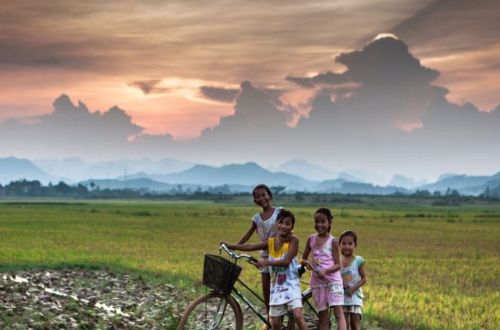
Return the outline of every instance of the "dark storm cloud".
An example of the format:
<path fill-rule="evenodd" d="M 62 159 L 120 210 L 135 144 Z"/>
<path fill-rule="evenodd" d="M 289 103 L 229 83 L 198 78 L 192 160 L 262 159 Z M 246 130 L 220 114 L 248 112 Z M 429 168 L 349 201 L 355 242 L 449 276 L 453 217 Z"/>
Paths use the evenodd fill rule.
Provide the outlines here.
<path fill-rule="evenodd" d="M 313 86 L 317 85 L 334 85 L 341 84 L 347 82 L 347 75 L 343 74 L 339 74 L 330 72 L 324 72 L 326 73 L 319 74 L 315 76 L 310 78 L 302 77 L 297 77 L 289 76 L 285 79 L 302 87 L 309 88 L 315 87 Z"/>
<path fill-rule="evenodd" d="M 439 73 L 435 70 L 427 68 L 421 65 L 418 59 L 411 55 L 407 46 L 404 42 L 391 37 L 385 37 L 372 42 L 361 50 L 341 54 L 336 57 L 335 61 L 346 66 L 347 70 L 340 74 L 329 72 L 322 73 L 310 78 L 300 77 L 287 77 L 286 79 L 303 87 L 309 88 L 318 85 L 336 85 L 348 82 L 356 82 L 364 84 L 378 85 L 381 83 L 395 86 L 411 82 L 413 84 L 425 84 L 434 80 L 438 77 Z"/>
<path fill-rule="evenodd" d="M 212 100 L 222 102 L 232 103 L 234 100 L 239 91 L 239 89 L 230 89 L 221 87 L 211 86 L 201 86 L 199 89 L 201 94 L 205 97 Z"/>
<path fill-rule="evenodd" d="M 423 49 L 431 49 L 434 56 L 438 53 L 449 53 L 467 50 L 475 50 L 495 44 L 499 42 L 498 32 L 500 28 L 500 21 L 497 16 L 500 11 L 500 2 L 496 0 L 479 0 L 475 1 L 461 0 L 437 0 L 397 24 L 388 31 L 393 33 L 410 43 Z"/>
<path fill-rule="evenodd" d="M 404 42 L 390 37 L 386 37 L 374 41 L 359 51 L 355 51 L 339 55 L 336 59 L 337 62 L 345 65 L 348 69 L 343 75 L 345 79 L 369 85 L 379 85 L 382 83 L 387 86 L 398 86 L 409 83 L 420 85 L 430 83 L 438 77 L 439 73 L 435 70 L 427 68 L 421 65 L 419 60 L 412 55 Z"/>
<path fill-rule="evenodd" d="M 228 147 L 236 140 L 247 141 L 268 139 L 280 134 L 281 130 L 286 129 L 286 123 L 287 117 L 286 113 L 279 111 L 274 103 L 275 99 L 265 91 L 255 87 L 248 81 L 241 83 L 241 89 L 235 99 L 235 113 L 221 118 L 220 123 L 215 127 L 204 130 L 200 138 L 203 142 L 210 141 L 222 143 Z"/>
<path fill-rule="evenodd" d="M 158 84 L 162 83 L 161 82 L 161 80 L 147 80 L 143 81 L 137 81 L 129 83 L 128 85 L 139 89 L 146 95 L 151 94 L 160 94 L 167 93 L 171 92 L 171 89 L 164 87 L 158 87 Z"/>

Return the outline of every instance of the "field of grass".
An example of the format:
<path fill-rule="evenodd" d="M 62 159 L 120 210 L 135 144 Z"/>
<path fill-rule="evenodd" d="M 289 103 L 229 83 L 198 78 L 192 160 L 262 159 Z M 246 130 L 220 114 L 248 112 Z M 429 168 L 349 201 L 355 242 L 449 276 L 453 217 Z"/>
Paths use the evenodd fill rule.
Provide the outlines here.
<path fill-rule="evenodd" d="M 368 282 L 365 288 L 365 313 L 367 318 L 386 328 L 451 329 L 498 329 L 500 324 L 500 205 L 484 203 L 445 207 L 414 203 L 380 204 L 361 204 L 332 205 L 335 215 L 332 233 L 336 236 L 345 229 L 353 229 L 358 233 L 359 245 L 356 253 L 365 257 Z M 218 241 L 237 241 L 250 225 L 250 217 L 258 210 L 251 205 L 199 203 L 130 201 L 75 202 L 48 203 L 8 202 L 0 203 L 0 271 L 30 267 L 59 267 L 63 265 L 104 266 L 159 276 L 161 280 L 179 285 L 190 291 L 201 288 L 201 275 L 204 252 L 217 253 Z M 306 237 L 314 231 L 312 217 L 315 207 L 291 207 L 297 217 L 295 232 L 301 240 L 301 250 Z M 257 287 L 259 278 L 251 267 L 245 267 L 242 275 Z"/>

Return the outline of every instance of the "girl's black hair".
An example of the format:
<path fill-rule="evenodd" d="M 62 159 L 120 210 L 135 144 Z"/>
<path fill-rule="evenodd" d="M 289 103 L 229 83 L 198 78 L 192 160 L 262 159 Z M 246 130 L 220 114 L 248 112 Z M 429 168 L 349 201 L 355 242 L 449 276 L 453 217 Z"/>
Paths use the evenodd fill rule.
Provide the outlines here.
<path fill-rule="evenodd" d="M 329 222 L 328 232 L 330 232 L 331 228 L 332 221 L 334 216 L 333 215 L 331 212 L 331 210 L 327 208 L 320 208 L 316 210 L 314 214 L 320 213 L 326 216 Z"/>
<path fill-rule="evenodd" d="M 340 244 L 343 238 L 344 237 L 348 236 L 352 237 L 353 240 L 355 244 L 356 247 L 357 245 L 357 236 L 355 232 L 351 230 L 346 230 L 340 235 L 339 240 L 339 242 Z"/>
<path fill-rule="evenodd" d="M 282 220 L 287 217 L 288 217 L 291 219 L 292 225 L 292 229 L 294 226 L 295 222 L 295 218 L 294 214 L 290 211 L 285 209 L 281 209 L 281 210 L 277 217 L 276 223 L 280 222 Z"/>
<path fill-rule="evenodd" d="M 260 184 L 256 186 L 255 186 L 252 192 L 253 197 L 255 198 L 255 196 L 256 190 L 260 189 L 264 189 L 269 195 L 271 199 L 273 198 L 272 193 L 269 187 L 270 186 L 268 186 L 264 184 Z"/>

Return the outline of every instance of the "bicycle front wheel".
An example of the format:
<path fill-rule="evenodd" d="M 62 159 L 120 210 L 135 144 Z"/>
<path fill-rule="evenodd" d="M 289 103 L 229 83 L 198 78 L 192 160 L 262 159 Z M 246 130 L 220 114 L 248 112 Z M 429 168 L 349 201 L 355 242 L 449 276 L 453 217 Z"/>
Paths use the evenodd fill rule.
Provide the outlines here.
<path fill-rule="evenodd" d="M 243 330 L 243 315 L 240 306 L 232 296 L 214 292 L 199 297 L 190 304 L 186 309 L 179 323 L 178 330 Z"/>

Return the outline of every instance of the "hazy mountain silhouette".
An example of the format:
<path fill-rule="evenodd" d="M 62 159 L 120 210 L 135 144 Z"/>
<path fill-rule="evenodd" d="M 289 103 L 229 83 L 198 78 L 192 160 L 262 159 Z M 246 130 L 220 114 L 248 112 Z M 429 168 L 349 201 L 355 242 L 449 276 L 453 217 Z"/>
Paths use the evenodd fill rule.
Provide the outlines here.
<path fill-rule="evenodd" d="M 99 187 L 99 189 L 122 189 L 139 190 L 155 192 L 161 193 L 168 192 L 175 190 L 176 186 L 162 182 L 160 182 L 145 178 L 138 179 L 129 179 L 125 180 L 109 179 L 92 179 L 79 182 L 92 190 L 93 187 Z"/>
<path fill-rule="evenodd" d="M 166 158 L 158 160 L 144 159 L 136 160 L 126 159 L 122 159 L 106 161 L 85 161 L 79 158 L 67 158 L 62 160 L 52 159 L 48 159 L 34 160 L 33 162 L 47 173 L 72 180 L 77 181 L 85 180 L 90 178 L 99 179 L 108 179 L 132 174 L 142 172 L 152 174 L 169 174 L 178 172 L 193 167 L 192 163 L 179 160 Z"/>
<path fill-rule="evenodd" d="M 492 188 L 500 185 L 500 171 L 496 174 L 491 176 L 477 176 L 457 175 L 445 177 L 445 178 L 434 183 L 421 186 L 419 189 L 427 190 L 432 192 L 434 191 L 438 191 L 442 193 L 446 192 L 448 190 L 456 190 L 462 194 L 473 195 L 477 195 L 483 192 L 488 187 Z"/>
<path fill-rule="evenodd" d="M 0 183 L 5 184 L 9 183 L 9 182 L 23 179 L 30 180 L 37 180 L 43 183 L 54 182 L 58 180 L 54 177 L 49 175 L 35 165 L 30 161 L 25 159 L 20 159 L 12 157 L 7 158 L 0 158 Z"/>
<path fill-rule="evenodd" d="M 402 187 L 408 189 L 412 189 L 423 185 L 427 183 L 420 181 L 417 182 L 415 179 L 401 175 L 395 174 L 389 183 L 390 186 Z"/>
<path fill-rule="evenodd" d="M 233 164 L 219 167 L 215 167 L 206 165 L 196 165 L 189 169 L 175 174 L 167 175 L 150 175 L 149 178 L 160 181 L 173 184 L 197 184 L 213 186 L 228 184 L 233 184 L 254 186 L 260 183 L 265 183 L 269 185 L 280 185 L 288 187 L 294 187 L 291 189 L 306 189 L 312 187 L 315 183 L 304 179 L 298 176 L 280 172 L 272 172 L 267 170 L 255 163 L 247 163 L 243 164 Z"/>
<path fill-rule="evenodd" d="M 336 178 L 339 174 L 332 171 L 326 168 L 316 165 L 304 160 L 298 159 L 294 159 L 284 163 L 277 167 L 277 170 L 280 171 L 299 176 L 308 180 L 315 181 L 321 181 Z"/>

